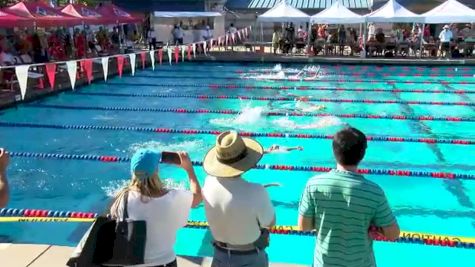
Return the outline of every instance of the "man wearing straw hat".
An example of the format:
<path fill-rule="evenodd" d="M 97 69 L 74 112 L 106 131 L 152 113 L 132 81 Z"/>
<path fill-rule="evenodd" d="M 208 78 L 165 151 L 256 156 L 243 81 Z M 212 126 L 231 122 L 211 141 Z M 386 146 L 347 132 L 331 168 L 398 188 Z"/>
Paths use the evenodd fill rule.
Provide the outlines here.
<path fill-rule="evenodd" d="M 393 240 L 399 237 L 399 227 L 382 189 L 375 183 L 366 179 L 358 173 L 358 165 L 364 157 L 367 146 L 366 136 L 360 131 L 354 128 L 345 128 L 335 135 L 333 141 L 333 151 L 338 167 L 328 173 L 311 178 L 307 183 L 300 201 L 298 224 L 300 229 L 305 231 L 316 230 L 317 239 L 314 258 L 314 267 L 331 266 L 361 267 L 363 266 L 372 267 L 376 266 L 372 245 L 372 238 L 381 236 L 388 239 Z"/>
<path fill-rule="evenodd" d="M 268 258 L 264 249 L 268 244 L 268 232 L 265 228 L 275 225 L 275 212 L 264 186 L 246 181 L 240 176 L 254 167 L 262 157 L 264 153 L 262 146 L 252 139 L 240 137 L 236 131 L 227 131 L 217 137 L 216 145 L 209 151 L 205 157 L 203 165 L 205 170 L 209 176 L 206 178 L 203 193 L 206 215 L 214 241 L 214 255 L 212 267 L 264 267 L 268 266 Z"/>
<path fill-rule="evenodd" d="M 0 148 L 0 208 L 1 208 L 7 205 L 9 198 L 9 189 L 6 172 L 7 167 L 9 163 L 9 156 L 6 150 L 2 148 Z"/>

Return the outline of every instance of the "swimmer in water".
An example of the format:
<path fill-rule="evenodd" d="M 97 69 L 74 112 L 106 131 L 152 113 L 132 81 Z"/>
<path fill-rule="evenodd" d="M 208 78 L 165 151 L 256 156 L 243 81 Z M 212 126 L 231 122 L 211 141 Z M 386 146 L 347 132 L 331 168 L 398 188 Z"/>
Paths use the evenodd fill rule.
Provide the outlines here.
<path fill-rule="evenodd" d="M 309 112 L 314 111 L 325 110 L 326 108 L 326 106 L 321 104 L 317 104 L 310 102 L 311 98 L 311 96 L 300 96 L 289 93 L 288 95 L 295 98 L 296 102 L 296 110 L 298 110 L 302 112 Z M 298 106 L 302 106 L 303 105 L 308 107 L 301 108 Z"/>
<path fill-rule="evenodd" d="M 264 151 L 265 154 L 276 153 L 288 152 L 297 150 L 298 151 L 303 151 L 303 146 L 289 147 L 282 146 L 275 144 L 268 149 Z"/>

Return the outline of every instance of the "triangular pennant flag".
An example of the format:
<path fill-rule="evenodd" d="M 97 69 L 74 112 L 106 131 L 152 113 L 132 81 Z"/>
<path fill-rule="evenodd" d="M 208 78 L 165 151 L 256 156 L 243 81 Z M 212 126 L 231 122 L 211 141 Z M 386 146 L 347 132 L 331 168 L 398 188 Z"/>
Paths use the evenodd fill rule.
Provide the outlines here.
<path fill-rule="evenodd" d="M 183 45 L 180 47 L 181 51 L 182 62 L 186 61 L 185 60 L 185 51 L 186 49 L 184 45 Z"/>
<path fill-rule="evenodd" d="M 108 75 L 108 69 L 109 57 L 104 57 L 102 58 L 101 59 L 102 64 L 104 79 L 104 81 L 107 81 Z"/>
<path fill-rule="evenodd" d="M 231 35 L 232 43 L 235 44 L 236 42 L 235 37 L 235 33 L 232 33 Z"/>
<path fill-rule="evenodd" d="M 213 48 L 213 44 L 214 40 L 212 39 L 210 39 L 210 52 Z"/>
<path fill-rule="evenodd" d="M 194 42 L 192 45 L 193 56 L 195 59 L 196 55 L 196 45 Z"/>
<path fill-rule="evenodd" d="M 136 54 L 133 53 L 129 54 L 129 55 L 131 67 L 132 76 L 136 75 L 135 74 L 136 62 Z"/>
<path fill-rule="evenodd" d="M 172 63 L 172 50 L 169 46 L 167 49 L 167 53 L 170 66 Z"/>
<path fill-rule="evenodd" d="M 239 30 L 237 33 L 237 36 L 240 41 L 241 39 L 241 34 Z"/>
<path fill-rule="evenodd" d="M 51 89 L 54 89 L 55 81 L 56 68 L 56 64 L 54 63 L 46 63 L 45 65 L 47 77 L 48 77 L 49 82 Z"/>
<path fill-rule="evenodd" d="M 187 58 L 190 62 L 191 58 L 191 54 L 192 46 L 189 44 L 187 47 Z"/>
<path fill-rule="evenodd" d="M 117 60 L 117 65 L 119 76 L 120 77 L 122 77 L 124 62 L 124 56 L 120 55 L 118 55 L 116 56 Z"/>
<path fill-rule="evenodd" d="M 71 61 L 66 62 L 67 70 L 70 79 L 72 90 L 76 89 L 75 88 L 75 86 L 77 75 L 77 62 L 73 60 Z"/>
<path fill-rule="evenodd" d="M 207 55 L 207 42 L 205 41 L 203 41 L 203 50 L 205 55 Z"/>
<path fill-rule="evenodd" d="M 163 50 L 161 47 L 159 50 L 158 48 L 159 58 L 159 63 L 161 66 L 163 59 Z"/>
<path fill-rule="evenodd" d="M 175 64 L 176 63 L 178 63 L 179 57 L 179 46 L 175 46 L 174 49 Z"/>
<path fill-rule="evenodd" d="M 92 59 L 85 59 L 83 60 L 82 60 L 80 64 L 81 64 L 81 68 L 85 71 L 87 80 L 90 85 L 93 79 L 93 75 L 92 70 L 93 64 Z"/>
<path fill-rule="evenodd" d="M 228 38 L 229 40 L 228 36 L 229 37 L 226 33 L 225 38 L 225 47 L 229 46 L 228 45 Z"/>
<path fill-rule="evenodd" d="M 222 38 L 220 37 L 218 37 L 218 40 L 217 45 L 220 46 L 222 45 Z"/>
<path fill-rule="evenodd" d="M 145 69 L 146 57 L 146 56 L 145 52 L 141 52 L 140 54 L 142 65 L 142 69 Z"/>
<path fill-rule="evenodd" d="M 152 70 L 155 70 L 155 52 L 153 51 L 151 51 L 149 52 L 151 60 Z"/>
<path fill-rule="evenodd" d="M 17 77 L 19 83 L 21 94 L 22 101 L 25 98 L 27 87 L 28 73 L 29 65 L 21 65 L 15 67 L 15 73 Z"/>

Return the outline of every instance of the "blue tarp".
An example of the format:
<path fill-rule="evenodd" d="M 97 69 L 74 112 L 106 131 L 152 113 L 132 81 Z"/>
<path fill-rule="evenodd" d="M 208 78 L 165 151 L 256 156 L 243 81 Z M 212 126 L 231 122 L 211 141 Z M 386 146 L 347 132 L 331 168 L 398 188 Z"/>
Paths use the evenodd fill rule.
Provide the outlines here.
<path fill-rule="evenodd" d="M 193 11 L 197 12 L 206 10 L 204 9 L 205 5 L 204 0 L 113 0 L 113 3 L 129 11 L 141 12 L 145 12 L 147 13 L 157 11 Z"/>
<path fill-rule="evenodd" d="M 238 9 L 268 9 L 272 8 L 272 7 L 281 0 L 227 0 L 226 7 L 231 10 Z M 288 3 L 293 6 L 300 9 L 324 9 L 331 6 L 333 2 L 336 2 L 337 0 L 288 0 Z M 369 9 L 371 4 L 371 0 L 339 0 L 345 7 L 352 9 Z"/>

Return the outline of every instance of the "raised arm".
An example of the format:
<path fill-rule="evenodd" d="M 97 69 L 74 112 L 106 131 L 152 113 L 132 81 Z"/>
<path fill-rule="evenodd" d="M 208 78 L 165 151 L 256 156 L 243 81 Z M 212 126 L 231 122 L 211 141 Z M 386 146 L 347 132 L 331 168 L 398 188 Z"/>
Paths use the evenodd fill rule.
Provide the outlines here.
<path fill-rule="evenodd" d="M 9 156 L 5 149 L 1 148 L 0 149 L 0 208 L 5 207 L 7 204 L 9 200 L 9 188 L 6 171 L 7 167 L 9 163 Z"/>
<path fill-rule="evenodd" d="M 197 178 L 193 167 L 189 157 L 187 153 L 185 152 L 178 152 L 180 156 L 181 161 L 181 165 L 180 165 L 187 173 L 190 184 L 190 190 L 193 194 L 192 208 L 196 208 L 202 201 L 203 198 L 202 195 L 201 187 Z"/>

